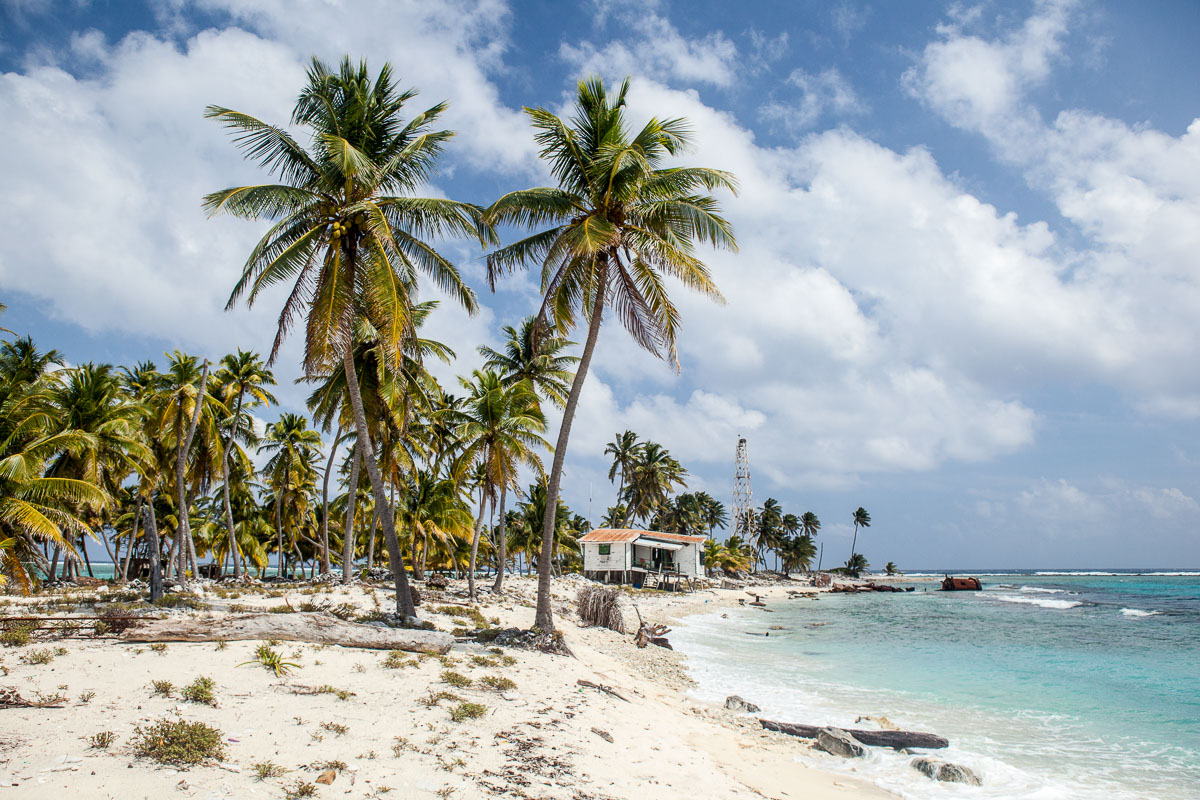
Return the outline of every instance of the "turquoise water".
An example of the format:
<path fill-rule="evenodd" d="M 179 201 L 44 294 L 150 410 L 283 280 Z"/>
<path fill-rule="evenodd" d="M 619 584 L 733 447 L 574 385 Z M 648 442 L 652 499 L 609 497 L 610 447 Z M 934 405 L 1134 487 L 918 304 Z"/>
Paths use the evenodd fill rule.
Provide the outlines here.
<path fill-rule="evenodd" d="M 936 593 L 934 584 L 912 582 L 914 593 L 837 595 L 772 603 L 775 614 L 748 608 L 691 619 L 672 634 L 672 642 L 686 653 L 701 696 L 717 700 L 735 692 L 763 706 L 764 715 L 787 721 L 852 726 L 857 715 L 884 715 L 903 728 L 936 732 L 950 739 L 952 746 L 938 755 L 974 768 L 985 781 L 981 789 L 933 783 L 907 766 L 908 757 L 873 748 L 867 764 L 822 760 L 822 766 L 852 769 L 904 797 L 1047 798 L 1078 800 L 1140 798 L 1200 798 L 1200 572 L 1188 575 L 1012 574 L 983 576 L 984 592 Z"/>

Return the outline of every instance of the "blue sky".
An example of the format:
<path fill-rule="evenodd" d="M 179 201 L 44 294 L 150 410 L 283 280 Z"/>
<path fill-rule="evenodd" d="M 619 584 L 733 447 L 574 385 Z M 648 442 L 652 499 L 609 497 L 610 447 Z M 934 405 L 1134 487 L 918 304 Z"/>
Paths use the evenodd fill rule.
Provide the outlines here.
<path fill-rule="evenodd" d="M 789 511 L 818 513 L 828 559 L 847 555 L 853 508 L 868 507 L 875 523 L 858 541 L 872 563 L 911 567 L 1200 567 L 1200 375 L 1195 346 L 1200 295 L 1200 8 L 1193 2 L 840 3 L 818 2 L 346 2 L 235 0 L 154 3 L 9 0 L 0 4 L 0 175 L 0 300 L 10 305 L 3 323 L 78 361 L 132 362 L 177 347 L 215 358 L 237 346 L 268 349 L 277 300 L 225 314 L 224 301 L 259 226 L 234 220 L 204 220 L 198 198 L 212 189 L 262 178 L 200 112 L 212 102 L 285 123 L 310 55 L 390 61 L 423 102 L 451 101 L 445 124 L 459 131 L 429 191 L 486 204 L 508 189 L 548 182 L 520 109 L 529 104 L 564 110 L 579 77 L 596 71 L 611 82 L 632 75 L 631 116 L 687 116 L 696 128 L 696 147 L 684 160 L 734 171 L 743 190 L 721 197 L 742 249 L 708 259 L 729 302 L 722 307 L 682 294 L 681 373 L 643 354 L 613 325 L 606 328 L 575 427 L 563 490 L 570 505 L 585 514 L 591 484 L 597 520 L 612 498 L 602 446 L 626 426 L 665 444 L 692 472 L 691 486 L 730 499 L 736 437 L 749 437 L 756 501 L 774 495 Z M 430 327 L 460 354 L 445 380 L 478 365 L 473 349 L 534 308 L 537 287 L 526 277 L 485 295 L 478 247 L 446 242 L 486 305 L 475 318 L 444 307 Z M 277 370 L 288 382 L 297 375 L 298 348 L 292 342 Z M 280 398 L 296 409 L 304 392 L 285 384 Z"/>

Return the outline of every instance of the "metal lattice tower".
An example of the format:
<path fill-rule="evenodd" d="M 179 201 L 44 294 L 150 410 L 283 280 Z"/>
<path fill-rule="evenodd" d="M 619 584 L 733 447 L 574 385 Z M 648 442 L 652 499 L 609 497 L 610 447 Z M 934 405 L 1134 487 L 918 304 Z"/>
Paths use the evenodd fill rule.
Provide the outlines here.
<path fill-rule="evenodd" d="M 733 534 L 747 540 L 750 533 L 748 522 L 753 503 L 747 441 L 744 437 L 739 437 L 736 452 L 732 510 Z"/>

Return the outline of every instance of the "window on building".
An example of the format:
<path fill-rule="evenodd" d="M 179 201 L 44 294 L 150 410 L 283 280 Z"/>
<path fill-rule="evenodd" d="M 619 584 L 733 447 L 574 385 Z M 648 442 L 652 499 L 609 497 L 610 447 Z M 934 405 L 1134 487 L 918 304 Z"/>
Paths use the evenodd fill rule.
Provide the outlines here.
<path fill-rule="evenodd" d="M 600 544 L 598 547 L 598 551 L 600 555 L 609 555 L 611 551 L 611 544 Z"/>

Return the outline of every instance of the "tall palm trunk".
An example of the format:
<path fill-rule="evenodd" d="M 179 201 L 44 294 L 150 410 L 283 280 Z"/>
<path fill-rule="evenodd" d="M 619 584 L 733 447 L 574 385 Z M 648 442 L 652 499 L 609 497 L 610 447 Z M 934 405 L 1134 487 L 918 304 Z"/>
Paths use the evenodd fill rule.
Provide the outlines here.
<path fill-rule="evenodd" d="M 480 488 L 480 495 L 479 508 L 473 532 L 468 571 L 468 584 L 469 598 L 472 602 L 476 599 L 475 576 L 478 550 L 488 493 L 486 481 Z"/>
<path fill-rule="evenodd" d="M 605 300 L 606 272 L 602 269 L 594 293 L 593 305 L 585 346 L 572 383 L 555 448 L 551 473 L 547 485 L 545 514 L 543 524 L 541 551 L 538 566 L 538 594 L 535 626 L 545 633 L 554 632 L 554 625 L 550 594 L 551 570 L 559 488 L 571 428 L 581 392 L 595 347 L 601 325 Z"/>
<path fill-rule="evenodd" d="M 356 443 L 352 456 L 352 463 L 350 481 L 348 488 L 346 517 L 344 526 L 342 564 L 342 585 L 349 585 L 352 581 L 356 538 L 354 524 L 358 484 L 360 477 L 360 467 L 363 461 L 361 437 Z"/>
<path fill-rule="evenodd" d="M 367 565 L 366 567 L 368 574 L 374 566 L 374 558 L 378 526 L 379 524 L 379 514 L 375 510 L 372 515 L 371 528 L 370 526 L 367 554 Z"/>
<path fill-rule="evenodd" d="M 331 449 L 323 479 L 322 505 L 321 544 L 321 574 L 328 574 L 331 570 L 329 547 L 329 533 L 328 528 L 329 506 L 329 482 L 338 443 L 341 437 L 342 428 L 340 420 L 331 447 Z"/>
<path fill-rule="evenodd" d="M 230 432 L 225 443 L 222 455 L 223 500 L 226 522 L 235 580 L 242 577 L 242 568 L 239 563 L 235 534 L 235 527 L 231 503 L 229 457 L 240 416 L 243 402 L 243 390 L 239 392 Z"/>
<path fill-rule="evenodd" d="M 182 589 L 187 590 L 187 568 L 195 566 L 194 552 L 191 545 L 191 535 L 188 511 L 189 503 L 185 476 L 187 463 L 187 455 L 192 444 L 202 410 L 209 370 L 207 359 L 203 365 L 200 383 L 197 393 L 193 412 L 185 439 L 181 439 L 177 446 L 175 472 L 177 496 L 177 538 L 179 542 L 179 563 L 177 579 Z"/>
<path fill-rule="evenodd" d="M 853 559 L 855 552 L 856 540 L 857 532 L 859 525 L 855 522 L 854 529 L 854 534 L 852 540 L 852 547 L 850 553 L 850 559 Z"/>
<path fill-rule="evenodd" d="M 152 604 L 163 597 L 163 579 L 161 568 L 160 545 L 153 503 L 153 497 L 142 507 L 145 514 L 145 529 L 149 539 L 148 548 L 150 601 Z"/>
<path fill-rule="evenodd" d="M 121 568 L 120 577 L 122 584 L 128 580 L 128 572 L 131 558 L 136 545 L 138 529 L 143 505 L 142 500 L 139 494 L 129 544 L 127 548 L 125 558 Z"/>
<path fill-rule="evenodd" d="M 507 484 L 501 483 L 498 530 L 496 535 L 497 543 L 497 574 L 492 590 L 495 594 L 502 591 L 504 577 L 507 564 L 505 517 L 506 495 Z"/>
<path fill-rule="evenodd" d="M 282 578 L 284 574 L 284 567 L 285 553 L 283 543 L 283 538 L 281 509 L 282 493 L 277 489 L 276 493 L 274 513 L 277 532 L 277 578 Z"/>
<path fill-rule="evenodd" d="M 343 364 L 355 420 L 356 428 L 376 505 L 380 510 L 390 565 L 394 577 L 397 613 L 405 619 L 416 616 L 403 559 L 396 535 L 393 510 L 388 503 L 385 488 L 369 435 L 359 384 L 354 366 L 352 349 L 348 347 L 343 354 Z"/>

